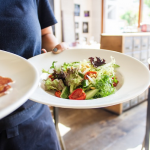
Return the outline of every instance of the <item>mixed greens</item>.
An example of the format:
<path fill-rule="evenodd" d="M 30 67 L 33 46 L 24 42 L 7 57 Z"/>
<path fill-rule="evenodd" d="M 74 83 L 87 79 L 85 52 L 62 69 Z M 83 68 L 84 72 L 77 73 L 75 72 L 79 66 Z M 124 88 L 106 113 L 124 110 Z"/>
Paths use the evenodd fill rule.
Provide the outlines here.
<path fill-rule="evenodd" d="M 58 62 L 54 61 L 51 67 L 49 68 L 54 70 L 51 74 L 49 71 L 42 70 L 43 73 L 48 73 L 49 77 L 45 80 L 45 89 L 49 91 L 50 90 L 55 90 L 55 96 L 63 98 L 76 100 L 93 99 L 98 98 L 105 97 L 114 93 L 115 93 L 118 82 L 117 78 L 115 75 L 115 69 L 120 66 L 115 63 L 115 59 L 111 56 L 111 62 L 110 62 L 106 64 L 104 59 L 100 59 L 99 57 L 96 57 L 96 61 L 93 57 L 90 57 L 88 61 L 87 60 L 79 61 L 80 62 L 65 63 L 59 67 L 54 66 Z"/>

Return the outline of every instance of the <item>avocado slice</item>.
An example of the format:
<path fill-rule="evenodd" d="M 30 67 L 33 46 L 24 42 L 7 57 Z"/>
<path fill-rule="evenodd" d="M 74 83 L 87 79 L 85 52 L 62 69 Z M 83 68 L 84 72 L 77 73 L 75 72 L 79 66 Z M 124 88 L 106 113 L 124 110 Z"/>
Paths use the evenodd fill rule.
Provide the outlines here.
<path fill-rule="evenodd" d="M 88 99 L 92 99 L 90 98 L 94 97 L 94 95 L 100 90 L 98 89 L 95 89 L 91 90 L 85 93 L 86 95 L 86 100 Z"/>
<path fill-rule="evenodd" d="M 59 96 L 62 98 L 67 99 L 70 93 L 69 88 L 70 87 L 65 86 L 62 91 L 61 95 Z"/>

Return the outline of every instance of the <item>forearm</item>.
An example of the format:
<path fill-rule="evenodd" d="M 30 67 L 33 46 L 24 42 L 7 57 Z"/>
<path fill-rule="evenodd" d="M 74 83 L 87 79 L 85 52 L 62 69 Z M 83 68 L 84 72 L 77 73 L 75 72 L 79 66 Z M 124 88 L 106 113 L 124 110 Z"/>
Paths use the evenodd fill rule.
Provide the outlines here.
<path fill-rule="evenodd" d="M 54 48 L 58 43 L 57 39 L 56 38 L 53 34 L 46 34 L 42 36 L 42 48 L 46 49 L 48 51 L 52 51 Z"/>
<path fill-rule="evenodd" d="M 42 49 L 46 51 L 43 52 L 49 51 L 47 52 L 51 51 L 55 54 L 57 54 L 61 52 L 66 49 L 68 49 L 68 45 L 67 44 L 63 42 L 59 44 L 56 38 L 53 34 L 52 29 L 52 27 L 48 27 L 46 28 L 45 28 L 41 30 L 42 38 Z"/>

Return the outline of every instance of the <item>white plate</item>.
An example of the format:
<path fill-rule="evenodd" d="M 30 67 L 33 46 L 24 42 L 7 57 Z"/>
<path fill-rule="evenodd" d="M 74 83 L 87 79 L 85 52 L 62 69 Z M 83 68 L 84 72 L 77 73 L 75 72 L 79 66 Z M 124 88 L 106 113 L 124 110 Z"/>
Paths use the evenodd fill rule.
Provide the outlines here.
<path fill-rule="evenodd" d="M 0 76 L 8 77 L 12 79 L 12 80 L 16 82 L 12 85 L 12 89 L 8 94 L 1 97 L 0 98 L 0 119 L 4 117 L 9 114 L 15 110 L 25 102 L 34 91 L 37 88 L 39 80 L 38 73 L 37 69 L 25 59 L 14 54 L 3 51 L 0 50 Z"/>
<path fill-rule="evenodd" d="M 33 57 L 33 58 L 29 59 L 29 61 L 35 65 L 38 70 L 42 80 L 43 76 L 42 71 L 42 69 L 48 70 L 52 64 L 53 61 L 57 61 L 56 65 L 61 65 L 65 62 L 82 61 L 83 59 L 87 59 L 87 61 L 89 57 L 93 57 L 97 56 L 98 57 L 103 58 L 106 60 L 106 64 L 110 62 L 110 56 L 113 56 L 115 58 L 116 62 L 120 66 L 117 71 L 117 75 L 119 82 L 116 93 L 106 97 L 92 100 L 71 100 L 59 98 L 55 97 L 52 93 L 44 91 L 42 84 L 41 85 L 42 81 L 40 81 L 39 85 L 35 92 L 31 95 L 30 99 L 31 99 L 37 102 L 54 106 L 58 107 L 71 108 L 90 108 L 103 107 L 112 105 L 124 102 L 133 98 L 139 95 L 147 89 L 149 85 L 150 81 L 150 76 L 148 68 L 143 64 L 139 61 L 129 56 L 116 52 L 107 50 L 87 49 L 74 49 L 70 50 L 67 50 L 61 53 L 56 55 L 57 54 L 48 53 Z"/>

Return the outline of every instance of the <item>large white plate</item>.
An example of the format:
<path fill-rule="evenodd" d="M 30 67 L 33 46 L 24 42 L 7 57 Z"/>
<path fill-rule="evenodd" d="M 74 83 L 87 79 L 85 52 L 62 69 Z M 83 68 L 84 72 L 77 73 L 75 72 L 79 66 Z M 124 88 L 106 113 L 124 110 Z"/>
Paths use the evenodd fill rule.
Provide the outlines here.
<path fill-rule="evenodd" d="M 35 65 L 38 70 L 42 80 L 43 76 L 42 71 L 42 69 L 48 70 L 50 66 L 51 66 L 53 61 L 57 61 L 56 65 L 60 65 L 66 62 L 80 61 L 84 59 L 88 59 L 89 57 L 93 57 L 97 56 L 98 57 L 103 58 L 106 60 L 106 64 L 110 62 L 110 56 L 113 56 L 115 58 L 116 62 L 120 67 L 117 71 L 117 76 L 119 80 L 119 83 L 117 87 L 117 91 L 116 93 L 106 97 L 92 100 L 71 100 L 59 98 L 55 97 L 52 93 L 44 91 L 42 84 L 41 85 L 42 81 L 40 81 L 39 85 L 36 90 L 31 96 L 30 99 L 31 99 L 37 102 L 54 106 L 58 107 L 71 108 L 90 108 L 103 107 L 112 105 L 124 102 L 133 98 L 139 95 L 147 89 L 149 85 L 150 81 L 150 76 L 148 68 L 143 64 L 139 61 L 129 56 L 116 52 L 107 50 L 87 49 L 74 49 L 70 50 L 67 50 L 61 53 L 56 55 L 57 54 L 48 53 L 33 57 L 33 58 L 29 59 L 29 61 Z"/>
<path fill-rule="evenodd" d="M 25 59 L 14 54 L 3 51 L 0 50 L 0 76 L 8 77 L 12 79 L 12 80 L 16 82 L 12 85 L 12 89 L 9 94 L 0 97 L 0 119 L 4 117 L 12 112 L 24 103 L 34 91 L 37 88 L 39 80 L 38 73 L 37 69 Z"/>

